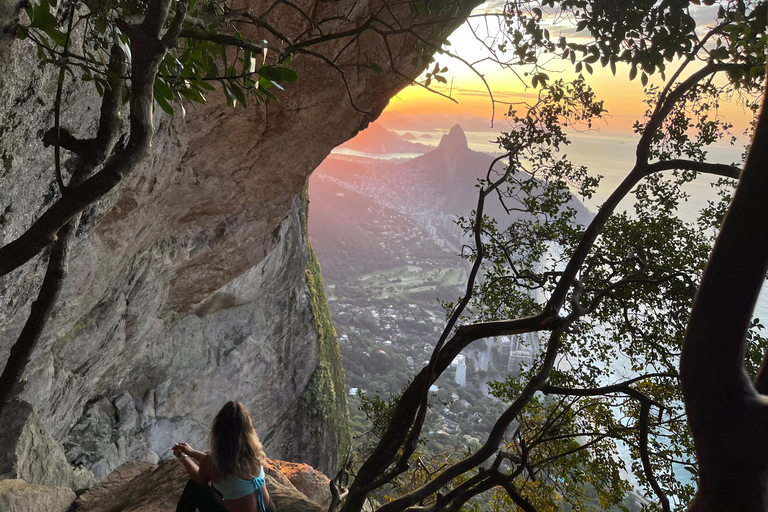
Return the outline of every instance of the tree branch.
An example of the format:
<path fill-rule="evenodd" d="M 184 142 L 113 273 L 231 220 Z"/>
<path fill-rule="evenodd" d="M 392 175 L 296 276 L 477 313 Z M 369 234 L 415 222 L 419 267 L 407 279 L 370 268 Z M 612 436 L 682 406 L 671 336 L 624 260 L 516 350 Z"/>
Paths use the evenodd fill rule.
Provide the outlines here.
<path fill-rule="evenodd" d="M 647 399 L 641 401 L 641 408 L 639 422 L 639 427 L 640 439 L 639 450 L 645 475 L 649 483 L 659 499 L 661 503 L 663 512 L 671 512 L 669 500 L 664 492 L 661 488 L 653 472 L 650 460 L 648 449 L 649 414 L 652 401 Z"/>
<path fill-rule="evenodd" d="M 271 50 L 281 55 L 289 55 L 285 51 L 280 48 L 270 44 L 266 41 L 258 44 L 244 39 L 239 39 L 233 36 L 222 34 L 216 34 L 197 29 L 187 28 L 179 31 L 179 37 L 200 40 L 204 40 L 233 47 L 237 47 L 257 53 L 261 53 L 266 49 Z"/>
<path fill-rule="evenodd" d="M 695 171 L 703 174 L 707 174 L 725 177 L 729 178 L 738 179 L 741 173 L 741 169 L 735 166 L 726 164 L 701 162 L 691 160 L 677 159 L 673 159 L 654 163 L 647 166 L 648 171 L 652 173 L 670 170 L 684 170 Z"/>
<path fill-rule="evenodd" d="M 153 91 L 155 77 L 166 52 L 166 48 L 158 37 L 167 15 L 171 0 L 153 0 L 150 4 L 144 22 L 138 27 L 129 27 L 127 32 L 133 44 L 131 72 L 130 125 L 130 136 L 125 149 L 109 161 L 100 171 L 77 186 L 70 186 L 67 194 L 56 202 L 45 212 L 20 236 L 0 249 L 0 276 L 7 274 L 30 260 L 56 239 L 58 231 L 77 214 L 112 190 L 120 181 L 137 167 L 148 153 L 154 128 L 152 114 L 154 100 Z M 154 14 L 163 15 L 161 20 L 153 18 Z"/>

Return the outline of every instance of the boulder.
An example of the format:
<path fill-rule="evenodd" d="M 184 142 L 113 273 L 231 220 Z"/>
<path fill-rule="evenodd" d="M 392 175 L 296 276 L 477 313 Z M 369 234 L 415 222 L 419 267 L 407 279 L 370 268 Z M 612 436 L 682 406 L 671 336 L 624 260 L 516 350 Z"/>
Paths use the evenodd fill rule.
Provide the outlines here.
<path fill-rule="evenodd" d="M 130 502 L 132 497 L 127 492 L 130 482 L 146 472 L 150 472 L 157 468 L 156 464 L 138 460 L 131 460 L 119 466 L 106 478 L 102 480 L 79 497 L 76 503 L 76 510 L 119 510 Z M 136 497 L 141 494 L 137 492 Z"/>
<path fill-rule="evenodd" d="M 65 487 L 53 487 L 27 483 L 19 479 L 11 479 L 7 480 L 0 480 L 0 511 L 5 512 L 67 512 L 76 497 L 75 493 L 70 489 Z"/>
<path fill-rule="evenodd" d="M 266 459 L 264 464 L 265 474 L 272 477 L 280 484 L 288 487 L 292 487 L 293 485 L 286 475 L 279 469 L 279 465 L 282 461 Z"/>
<path fill-rule="evenodd" d="M 131 395 L 126 391 L 110 399 L 105 397 L 89 402 L 82 417 L 72 429 L 63 444 L 67 460 L 89 468 L 98 480 L 104 478 L 125 461 L 139 459 L 156 464 L 160 459 L 158 455 L 148 447 L 141 436 L 134 435 L 138 416 Z"/>
<path fill-rule="evenodd" d="M 316 502 L 326 508 L 331 504 L 332 496 L 330 489 L 330 480 L 327 476 L 306 464 L 281 461 L 271 461 L 278 473 L 284 475 L 297 490 L 311 500 Z"/>
<path fill-rule="evenodd" d="M 3 448 L 0 452 L 0 479 L 22 479 L 31 484 L 59 487 L 67 487 L 73 490 L 80 490 L 88 487 L 96 481 L 93 474 L 83 467 L 73 467 L 68 463 L 63 450 L 59 443 L 52 438 L 39 418 L 35 409 L 32 405 L 16 398 L 6 406 L 0 419 L 0 444 Z"/>
<path fill-rule="evenodd" d="M 77 512 L 174 512 L 179 498 L 188 478 L 186 471 L 178 460 L 170 460 L 157 465 L 139 461 L 130 461 L 120 466 L 105 479 L 79 497 L 73 506 Z M 310 500 L 291 485 L 284 485 L 282 478 L 277 479 L 268 474 L 266 478 L 268 491 L 279 512 L 325 512 L 325 508 Z"/>

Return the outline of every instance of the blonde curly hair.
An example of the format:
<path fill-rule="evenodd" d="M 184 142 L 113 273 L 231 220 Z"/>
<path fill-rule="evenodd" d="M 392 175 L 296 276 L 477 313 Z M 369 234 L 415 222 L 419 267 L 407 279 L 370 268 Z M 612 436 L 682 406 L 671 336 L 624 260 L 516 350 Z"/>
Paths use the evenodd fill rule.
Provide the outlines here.
<path fill-rule="evenodd" d="M 210 434 L 211 455 L 217 462 L 222 478 L 233 476 L 244 479 L 249 479 L 259 475 L 265 454 L 254 428 L 251 418 L 242 403 L 230 401 L 223 406 L 214 419 Z"/>

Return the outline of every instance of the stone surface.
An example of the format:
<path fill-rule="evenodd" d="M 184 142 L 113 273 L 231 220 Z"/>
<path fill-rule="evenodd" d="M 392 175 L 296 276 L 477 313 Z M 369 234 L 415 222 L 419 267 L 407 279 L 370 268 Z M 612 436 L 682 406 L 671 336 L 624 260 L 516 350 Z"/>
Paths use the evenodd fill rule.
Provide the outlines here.
<path fill-rule="evenodd" d="M 31 404 L 16 399 L 6 406 L 0 419 L 0 479 L 23 479 L 27 483 L 58 487 L 66 487 L 76 490 L 87 488 L 95 482 L 94 474 L 82 467 L 73 467 L 68 463 L 61 445 L 49 435 Z"/>
<path fill-rule="evenodd" d="M 387 51 L 377 33 L 366 33 L 354 40 L 332 40 L 314 50 L 331 56 L 345 47 L 337 62 L 344 66 L 346 82 L 320 59 L 300 54 L 291 64 L 301 78 L 280 94 L 281 102 L 231 109 L 213 92 L 210 105 L 190 107 L 170 117 L 156 109 L 156 132 L 149 157 L 112 193 L 84 212 L 60 301 L 27 370 L 22 397 L 34 405 L 50 434 L 64 445 L 70 462 L 84 464 L 101 478 L 134 456 L 153 461 L 166 457 L 174 442 L 185 441 L 203 450 L 212 418 L 227 399 L 241 400 L 249 408 L 270 456 L 310 462 L 331 475 L 337 462 L 336 450 L 346 419 L 326 423 L 317 404 L 334 403 L 336 411 L 345 411 L 345 395 L 321 378 L 334 363 L 321 358 L 305 270 L 308 257 L 300 194 L 309 174 L 332 149 L 367 125 L 405 82 L 389 72 L 379 76 L 362 64 L 367 59 L 385 62 Z M 52 125 L 57 70 L 39 67 L 33 42 L 26 40 L 0 46 L 0 244 L 16 239 L 58 196 L 53 173 L 53 149 L 42 147 L 41 134 Z M 23 324 L 45 268 L 44 255 L 0 280 L 0 360 L 4 359 Z M 99 99 L 90 85 L 66 79 L 61 124 L 78 137 L 94 136 Z M 321 17 L 348 11 L 350 19 L 338 29 L 362 22 L 382 6 L 378 0 L 303 1 L 298 6 Z M 294 36 L 305 29 L 305 20 L 289 7 L 274 9 L 271 24 Z M 396 37 L 387 39 L 409 75 L 421 71 L 410 65 L 414 41 Z M 271 36 L 260 32 L 250 34 L 256 41 Z M 64 151 L 64 170 L 74 164 Z M 255 12 L 267 6 L 253 3 Z"/>
<path fill-rule="evenodd" d="M 158 466 L 139 461 L 131 461 L 119 467 L 105 479 L 78 498 L 75 504 L 77 512 L 112 512 L 118 510 L 125 512 L 173 512 L 188 478 L 185 468 L 177 460 L 169 460 Z M 268 473 L 266 480 L 268 491 L 278 510 L 282 512 L 324 512 L 326 509 L 308 499 L 289 484 L 285 485 Z"/>
<path fill-rule="evenodd" d="M 286 476 L 292 485 L 309 499 L 316 502 L 327 509 L 331 502 L 332 496 L 330 489 L 330 479 L 307 464 L 295 463 L 280 461 L 272 461 L 275 467 L 276 471 Z"/>
<path fill-rule="evenodd" d="M 52 487 L 28 483 L 19 479 L 0 480 L 0 511 L 5 512 L 67 512 L 77 496 L 71 489 L 64 487 Z"/>
<path fill-rule="evenodd" d="M 267 459 L 264 465 L 265 475 L 269 476 L 276 480 L 278 484 L 288 487 L 292 487 L 293 485 L 286 475 L 280 471 L 278 464 L 282 461 L 271 460 L 273 459 Z"/>
<path fill-rule="evenodd" d="M 18 14 L 23 4 L 23 3 L 18 0 L 0 0 L 0 51 L 10 43 L 10 41 L 14 36 L 18 20 Z"/>

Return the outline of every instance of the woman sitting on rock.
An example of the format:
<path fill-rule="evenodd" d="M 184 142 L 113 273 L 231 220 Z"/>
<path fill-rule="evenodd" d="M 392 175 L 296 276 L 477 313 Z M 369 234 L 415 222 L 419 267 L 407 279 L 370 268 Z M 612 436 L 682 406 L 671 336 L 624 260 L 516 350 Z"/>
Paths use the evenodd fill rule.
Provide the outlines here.
<path fill-rule="evenodd" d="M 261 461 L 265 458 L 263 448 L 252 425 L 252 420 L 242 403 L 230 401 L 225 404 L 215 417 L 210 434 L 210 454 L 200 452 L 193 449 L 186 443 L 179 443 L 173 446 L 173 454 L 181 460 L 190 477 L 176 508 L 177 512 L 263 512 L 276 512 L 265 486 L 264 468 Z"/>

